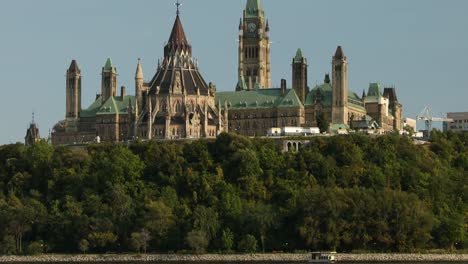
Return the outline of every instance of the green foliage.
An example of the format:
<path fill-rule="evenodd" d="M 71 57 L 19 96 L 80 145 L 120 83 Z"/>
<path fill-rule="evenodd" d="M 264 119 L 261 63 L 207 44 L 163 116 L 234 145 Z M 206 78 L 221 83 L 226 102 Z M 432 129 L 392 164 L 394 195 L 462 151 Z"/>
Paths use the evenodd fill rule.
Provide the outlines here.
<path fill-rule="evenodd" d="M 79 249 L 83 254 L 87 254 L 86 253 L 89 249 L 89 244 L 88 240 L 84 239 L 80 240 L 78 247 L 79 245 Z"/>
<path fill-rule="evenodd" d="M 209 243 L 209 240 L 206 233 L 202 231 L 198 230 L 193 230 L 187 234 L 186 240 L 188 245 L 193 251 L 193 252 L 198 254 L 205 253 Z"/>
<path fill-rule="evenodd" d="M 255 237 L 252 235 L 248 234 L 242 238 L 239 242 L 238 245 L 238 249 L 240 252 L 249 253 L 255 253 L 257 250 L 257 241 Z"/>
<path fill-rule="evenodd" d="M 222 242 L 222 249 L 228 252 L 229 252 L 233 249 L 234 243 L 234 235 L 232 231 L 229 228 L 222 231 L 222 238 L 221 236 Z"/>
<path fill-rule="evenodd" d="M 320 133 L 324 133 L 328 132 L 330 123 L 329 122 L 327 118 L 325 113 L 323 111 L 316 116 L 316 122 L 318 127 L 320 131 Z"/>
<path fill-rule="evenodd" d="M 215 141 L 169 142 L 136 142 L 130 146 L 107 144 L 91 145 L 84 149 L 54 148 L 44 143 L 28 146 L 19 144 L 0 146 L 0 254 L 23 254 L 39 248 L 38 243 L 43 244 L 38 252 L 68 253 L 143 252 L 175 252 L 189 249 L 199 253 L 237 250 L 241 252 L 315 250 L 409 252 L 436 248 L 465 249 L 468 244 L 468 134 L 434 132 L 429 145 L 414 145 L 409 137 L 394 135 L 371 137 L 358 135 L 310 138 L 310 143 L 296 153 L 282 153 L 277 141 L 266 139 L 251 139 L 233 134 L 221 134 Z"/>
<path fill-rule="evenodd" d="M 142 253 L 146 253 L 148 245 L 148 242 L 151 238 L 149 232 L 145 229 L 143 229 L 139 232 L 135 232 L 131 234 L 131 247 L 136 251 L 139 253 L 142 251 L 144 252 Z"/>
<path fill-rule="evenodd" d="M 29 255 L 37 255 L 43 253 L 43 249 L 44 245 L 43 246 L 43 241 L 33 241 L 28 245 L 26 253 Z"/>

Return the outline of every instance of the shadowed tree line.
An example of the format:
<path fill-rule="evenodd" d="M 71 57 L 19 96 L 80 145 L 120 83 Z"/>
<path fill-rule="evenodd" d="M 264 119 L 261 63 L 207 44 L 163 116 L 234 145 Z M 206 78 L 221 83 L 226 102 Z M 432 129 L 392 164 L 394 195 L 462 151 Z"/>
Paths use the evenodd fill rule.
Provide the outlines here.
<path fill-rule="evenodd" d="M 310 144 L 296 153 L 283 153 L 275 141 L 264 139 L 251 139 L 231 134 L 222 134 L 214 141 L 132 143 L 129 147 L 106 144 L 94 145 L 78 150 L 39 143 L 29 147 L 19 144 L 0 146 L 0 253 L 4 254 L 138 252 L 240 252 L 318 250 L 406 252 L 423 249 L 443 248 L 450 249 L 467 247 L 468 213 L 468 134 L 440 133 L 434 132 L 430 145 L 416 146 L 409 138 L 396 135 L 372 137 L 358 135 L 312 138 Z"/>

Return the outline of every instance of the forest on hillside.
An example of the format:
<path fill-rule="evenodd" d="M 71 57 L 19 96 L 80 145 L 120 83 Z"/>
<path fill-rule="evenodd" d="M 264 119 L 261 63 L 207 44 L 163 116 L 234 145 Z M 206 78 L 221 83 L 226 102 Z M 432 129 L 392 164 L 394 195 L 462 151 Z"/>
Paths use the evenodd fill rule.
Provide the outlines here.
<path fill-rule="evenodd" d="M 44 143 L 27 146 L 16 144 L 0 146 L 0 254 L 140 252 L 258 252 L 314 250 L 389 252 L 408 252 L 427 249 L 467 249 L 468 243 L 468 134 L 434 132 L 429 145 L 415 145 L 410 138 L 397 135 L 374 137 L 357 135 L 311 138 L 311 142 L 296 153 L 283 153 L 275 140 L 251 139 L 232 134 L 221 134 L 216 140 L 181 142 L 135 142 L 128 146 L 109 144 L 95 144 L 78 150 L 64 147 L 53 147 Z"/>

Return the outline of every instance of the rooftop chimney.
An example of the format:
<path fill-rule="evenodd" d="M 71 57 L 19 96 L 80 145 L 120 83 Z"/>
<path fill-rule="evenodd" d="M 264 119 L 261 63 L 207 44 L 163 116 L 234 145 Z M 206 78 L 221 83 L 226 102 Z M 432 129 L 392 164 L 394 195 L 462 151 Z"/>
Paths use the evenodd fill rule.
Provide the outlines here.
<path fill-rule="evenodd" d="M 285 79 L 281 79 L 281 92 L 283 96 L 284 96 L 286 92 L 286 88 L 287 84 Z"/>
<path fill-rule="evenodd" d="M 121 86 L 121 96 L 123 99 L 126 95 L 126 87 L 125 86 Z"/>

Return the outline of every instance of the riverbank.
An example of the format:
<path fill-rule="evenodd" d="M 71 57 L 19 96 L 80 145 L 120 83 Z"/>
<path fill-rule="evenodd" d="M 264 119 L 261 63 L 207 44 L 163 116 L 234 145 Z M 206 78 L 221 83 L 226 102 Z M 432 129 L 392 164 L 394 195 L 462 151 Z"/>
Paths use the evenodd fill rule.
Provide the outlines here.
<path fill-rule="evenodd" d="M 90 254 L 84 255 L 48 255 L 26 256 L 0 256 L 0 263 L 32 263 L 36 262 L 59 263 L 68 263 L 127 262 L 307 262 L 308 254 L 231 254 L 227 255 L 217 254 L 190 255 L 180 254 L 150 254 L 128 255 L 112 254 L 94 255 Z M 337 254 L 337 262 L 438 262 L 468 262 L 468 254 Z"/>

